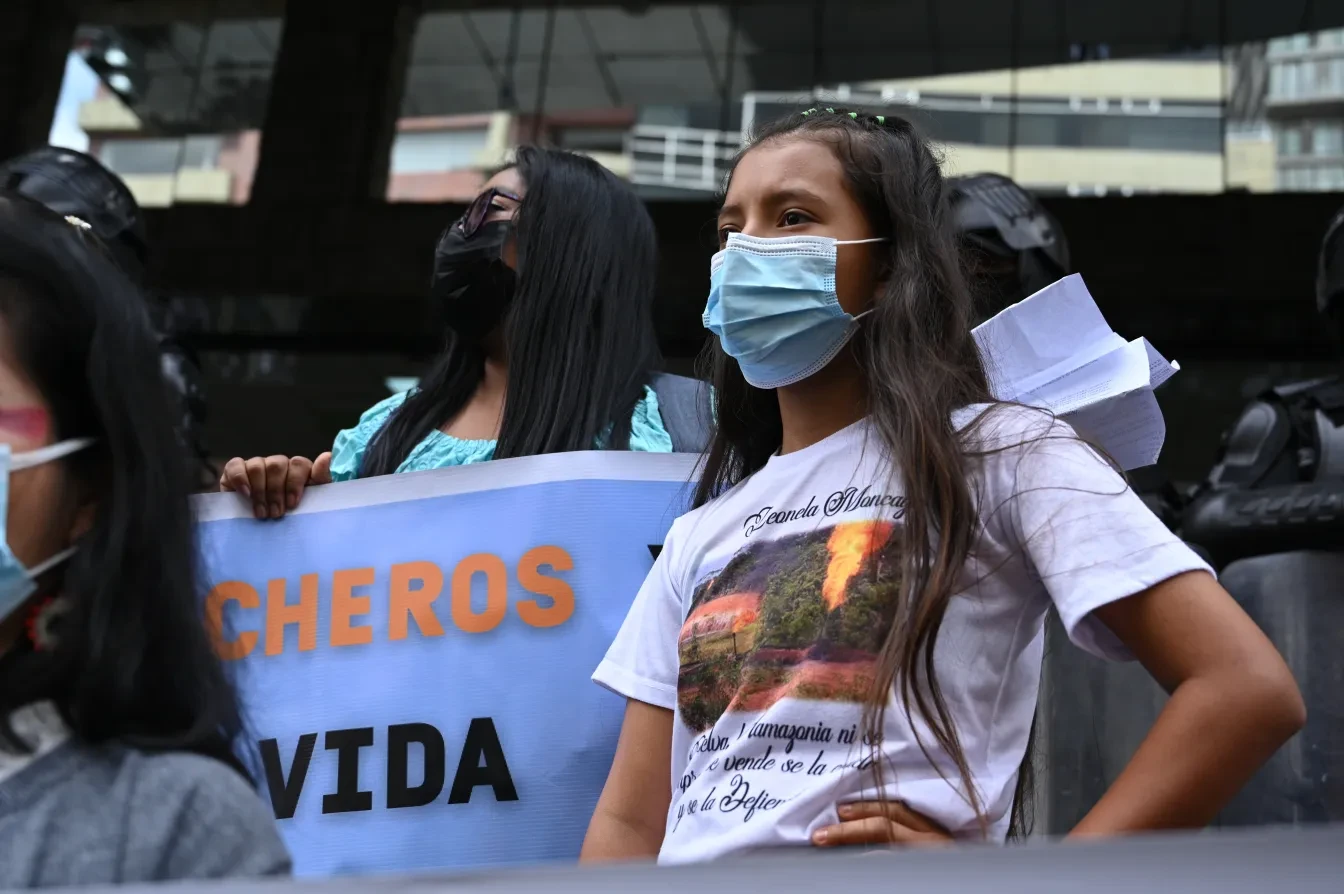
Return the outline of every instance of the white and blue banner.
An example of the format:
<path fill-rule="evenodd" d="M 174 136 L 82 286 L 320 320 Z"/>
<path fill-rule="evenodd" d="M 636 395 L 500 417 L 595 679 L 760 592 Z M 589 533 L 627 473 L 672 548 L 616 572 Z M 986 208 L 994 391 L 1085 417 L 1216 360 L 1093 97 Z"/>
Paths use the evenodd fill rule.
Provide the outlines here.
<path fill-rule="evenodd" d="M 230 493 L 197 498 L 207 581 L 206 623 L 239 682 L 260 757 L 263 797 L 269 797 L 300 876 L 440 870 L 574 860 L 612 760 L 624 702 L 590 682 L 674 519 L 687 506 L 694 456 L 591 452 L 517 459 L 324 486 L 308 490 L 299 509 L 281 521 L 255 522 L 244 499 Z"/>

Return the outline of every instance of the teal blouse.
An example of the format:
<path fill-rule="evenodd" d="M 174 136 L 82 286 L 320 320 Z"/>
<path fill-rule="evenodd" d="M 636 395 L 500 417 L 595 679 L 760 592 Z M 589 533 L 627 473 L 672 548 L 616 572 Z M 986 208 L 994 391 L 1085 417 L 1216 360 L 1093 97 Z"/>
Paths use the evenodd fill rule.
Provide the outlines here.
<path fill-rule="evenodd" d="M 365 452 L 394 410 L 402 404 L 410 392 L 403 392 L 381 401 L 363 413 L 356 426 L 338 433 L 332 447 L 331 477 L 334 482 L 356 479 Z M 426 470 L 488 461 L 493 458 L 496 441 L 459 439 L 434 429 L 425 437 L 396 469 L 398 473 Z M 644 397 L 636 404 L 631 423 L 630 451 L 665 453 L 672 452 L 672 440 L 664 426 L 655 392 L 646 385 Z M 593 448 L 602 449 L 605 439 L 600 437 Z"/>

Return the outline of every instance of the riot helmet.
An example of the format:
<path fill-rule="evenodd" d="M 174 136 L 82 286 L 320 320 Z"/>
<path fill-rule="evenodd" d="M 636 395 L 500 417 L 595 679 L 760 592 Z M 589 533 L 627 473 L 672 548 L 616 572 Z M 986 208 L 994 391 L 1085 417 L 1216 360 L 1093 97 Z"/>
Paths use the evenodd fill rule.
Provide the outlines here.
<path fill-rule="evenodd" d="M 966 253 L 976 301 L 977 324 L 1072 272 L 1067 242 L 1056 220 L 1035 197 L 1009 178 L 998 174 L 986 173 L 948 178 L 949 200 L 954 222 Z"/>
<path fill-rule="evenodd" d="M 0 187 L 28 196 L 61 215 L 72 216 L 84 221 L 112 254 L 120 267 L 136 282 L 142 281 L 147 261 L 147 241 L 140 207 L 122 180 L 90 155 L 67 148 L 48 146 L 0 164 Z"/>
<path fill-rule="evenodd" d="M 1330 322 L 1344 347 L 1344 208 L 1333 219 L 1322 241 L 1318 258 L 1316 285 L 1317 310 Z"/>

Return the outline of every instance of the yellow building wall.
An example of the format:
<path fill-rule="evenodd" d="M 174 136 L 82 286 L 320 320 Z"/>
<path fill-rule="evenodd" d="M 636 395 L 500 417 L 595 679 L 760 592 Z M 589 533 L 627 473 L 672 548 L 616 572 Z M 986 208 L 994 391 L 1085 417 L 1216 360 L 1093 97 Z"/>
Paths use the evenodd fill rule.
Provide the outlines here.
<path fill-rule="evenodd" d="M 1054 97 L 1158 99 L 1178 101 L 1220 102 L 1225 92 L 1222 66 L 1216 60 L 1193 62 L 1106 60 L 1094 62 L 1017 69 L 1015 82 L 1014 71 L 1006 70 L 873 82 L 863 85 L 864 89 L 890 88 L 942 95 L 991 96 Z"/>
<path fill-rule="evenodd" d="M 1272 139 L 1229 139 L 1226 146 L 1228 188 L 1244 188 L 1252 192 L 1272 192 L 1277 189 L 1276 172 L 1276 151 Z"/>
<path fill-rule="evenodd" d="M 946 144 L 940 147 L 944 154 L 944 171 L 950 175 L 990 172 L 1003 174 L 1030 188 L 1065 188 L 1072 184 L 1088 189 L 1099 184 L 1115 190 L 1128 186 L 1137 191 L 1156 190 L 1186 192 L 1220 192 L 1223 188 L 1223 165 L 1221 156 L 1210 153 L 1064 147 L 1020 147 L 1015 149 L 957 144 Z"/>
<path fill-rule="evenodd" d="M 101 96 L 80 104 L 77 118 L 80 129 L 90 134 L 113 132 L 135 132 L 140 130 L 141 123 L 137 115 L 119 99 L 111 96 Z"/>
<path fill-rule="evenodd" d="M 232 180 L 231 172 L 220 169 L 181 169 L 176 176 L 170 174 L 156 175 L 124 175 L 122 179 L 142 207 L 165 207 L 178 203 L 203 203 L 222 204 L 230 201 Z"/>

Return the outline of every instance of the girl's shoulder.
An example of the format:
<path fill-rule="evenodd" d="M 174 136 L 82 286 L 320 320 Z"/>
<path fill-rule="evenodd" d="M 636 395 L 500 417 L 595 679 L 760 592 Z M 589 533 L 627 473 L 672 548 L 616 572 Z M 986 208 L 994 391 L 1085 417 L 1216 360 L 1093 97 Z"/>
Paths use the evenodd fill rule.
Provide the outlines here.
<path fill-rule="evenodd" d="M 339 431 L 332 444 L 331 476 L 334 482 L 356 479 L 365 452 L 394 411 L 403 404 L 411 392 L 405 391 L 391 396 L 380 401 L 362 413 L 355 426 Z"/>
<path fill-rule="evenodd" d="M 1021 452 L 1045 441 L 1060 438 L 1079 440 L 1072 427 L 1049 410 L 1015 403 L 994 402 L 967 406 L 953 413 L 953 425 L 962 435 L 968 452 Z"/>
<path fill-rule="evenodd" d="M 376 424 L 379 428 L 389 415 L 404 403 L 407 398 L 412 392 L 408 390 L 394 394 L 378 402 L 363 412 L 359 418 L 358 425 Z"/>
<path fill-rule="evenodd" d="M 1108 493 L 1129 487 L 1124 474 L 1109 456 L 1066 421 L 1047 409 L 1007 403 L 994 403 L 965 408 L 955 416 L 972 471 L 990 494 L 1000 499 L 1010 499 L 1035 491 L 1048 490 L 1064 493 L 1073 485 L 1099 488 Z"/>

